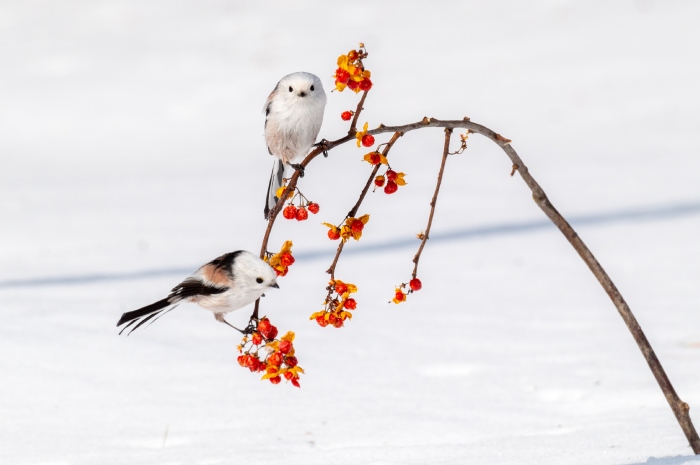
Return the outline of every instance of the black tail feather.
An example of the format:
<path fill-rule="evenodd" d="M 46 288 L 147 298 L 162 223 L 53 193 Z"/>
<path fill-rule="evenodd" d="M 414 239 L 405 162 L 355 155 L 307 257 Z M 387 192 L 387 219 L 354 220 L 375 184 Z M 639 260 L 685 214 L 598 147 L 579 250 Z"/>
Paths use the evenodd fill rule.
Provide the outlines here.
<path fill-rule="evenodd" d="M 143 316 L 151 314 L 159 311 L 175 303 L 170 301 L 168 297 L 159 301 L 136 310 L 124 313 L 121 317 L 117 324 L 118 327 L 127 322 L 132 322 Z"/>

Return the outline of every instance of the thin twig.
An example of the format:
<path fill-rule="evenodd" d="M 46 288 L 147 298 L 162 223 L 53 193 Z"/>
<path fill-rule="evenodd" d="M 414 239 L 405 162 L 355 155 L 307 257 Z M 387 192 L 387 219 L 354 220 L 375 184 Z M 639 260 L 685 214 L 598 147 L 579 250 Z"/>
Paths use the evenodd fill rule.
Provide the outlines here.
<path fill-rule="evenodd" d="M 654 351 L 628 305 L 608 275 L 592 253 L 571 226 L 552 205 L 543 190 L 530 174 L 528 168 L 510 145 L 511 141 L 484 126 L 472 122 L 466 117 L 462 120 L 440 120 L 425 117 L 419 122 L 398 126 L 381 126 L 367 132 L 376 135 L 391 132 L 405 133 L 418 129 L 430 127 L 441 128 L 464 128 L 487 137 L 503 149 L 520 175 L 532 192 L 534 200 L 551 221 L 557 226 L 592 272 L 612 301 L 632 335 L 666 398 L 694 453 L 700 455 L 700 439 L 689 415 L 689 406 L 679 398 Z M 283 199 L 295 187 L 299 172 L 295 172 L 290 183 L 278 203 L 272 211 L 263 243 L 261 258 L 265 251 L 274 220 L 281 209 Z M 355 139 L 354 134 L 349 135 L 329 143 L 328 150 Z M 301 165 L 305 166 L 322 151 L 320 147 L 308 154 Z M 253 315 L 257 317 L 258 301 Z"/>
<path fill-rule="evenodd" d="M 370 90 L 365 90 L 359 102 L 357 107 L 352 121 L 350 127 L 348 134 L 353 137 L 355 136 L 357 129 L 356 125 L 359 118 L 360 112 L 364 109 L 363 106 L 367 95 Z"/>
<path fill-rule="evenodd" d="M 381 164 L 374 165 L 374 167 L 356 203 L 347 215 L 345 219 L 355 216 L 369 189 L 372 184 L 380 165 Z M 335 279 L 334 275 L 339 257 L 342 252 L 345 242 L 341 240 L 341 242 L 338 247 L 333 261 L 326 273 L 330 274 L 333 281 Z M 396 132 L 383 150 L 382 156 L 383 154 L 386 158 L 390 150 L 394 144 L 403 134 L 398 132 Z"/>
<path fill-rule="evenodd" d="M 452 133 L 452 128 L 445 128 L 445 138 L 441 164 L 433 197 L 430 203 L 431 208 L 425 233 L 423 234 L 422 241 L 418 250 L 413 259 L 414 267 L 412 277 L 415 279 L 417 275 L 418 265 L 424 247 L 428 239 L 434 215 L 438 195 L 442 180 L 447 158 L 450 155 L 449 150 L 449 146 Z"/>

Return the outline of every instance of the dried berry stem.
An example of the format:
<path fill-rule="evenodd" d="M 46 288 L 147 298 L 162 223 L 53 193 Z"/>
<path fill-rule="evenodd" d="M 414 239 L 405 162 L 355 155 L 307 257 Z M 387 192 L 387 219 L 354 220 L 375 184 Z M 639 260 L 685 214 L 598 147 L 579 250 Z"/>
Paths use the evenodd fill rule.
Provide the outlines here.
<path fill-rule="evenodd" d="M 381 164 L 374 165 L 374 167 L 356 203 L 345 218 L 354 217 L 357 213 L 372 183 Z M 345 242 L 341 240 L 341 242 L 338 247 L 332 264 L 326 272 L 331 275 L 331 279 L 335 279 L 334 273 L 339 257 L 342 252 Z M 394 144 L 403 134 L 398 132 L 393 135 L 392 139 L 388 142 L 383 150 L 382 154 L 386 157 Z"/>
<path fill-rule="evenodd" d="M 531 190 L 535 202 L 547 216 L 560 230 L 592 272 L 612 301 L 632 335 L 666 398 L 694 453 L 700 455 L 700 440 L 689 415 L 689 406 L 679 398 L 655 353 L 628 305 L 608 275 L 592 253 L 571 226 L 553 206 L 542 189 L 530 174 L 527 167 L 507 140 L 487 127 L 471 122 L 468 117 L 461 120 L 440 120 L 425 117 L 419 122 L 398 126 L 381 126 L 367 132 L 376 135 L 391 132 L 405 133 L 418 129 L 431 127 L 438 128 L 464 128 L 488 138 L 502 148 L 524 181 Z M 271 212 L 260 256 L 264 255 L 275 218 L 279 213 L 284 202 L 280 200 Z M 328 144 L 328 150 L 355 139 L 355 131 L 351 129 L 348 135 Z M 316 147 L 301 163 L 304 167 L 323 151 Z M 288 192 L 295 187 L 299 172 L 295 172 L 281 199 L 285 199 Z M 257 319 L 258 301 L 253 315 Z M 358 113 L 364 100 L 361 100 L 356 113 Z"/>
<path fill-rule="evenodd" d="M 447 158 L 450 155 L 449 150 L 449 146 L 452 133 L 452 129 L 448 127 L 444 129 L 445 135 L 444 148 L 441 163 L 434 194 L 430 204 L 431 208 L 429 217 L 425 232 L 423 235 L 422 241 L 418 250 L 413 259 L 414 267 L 412 277 L 415 279 L 417 275 L 418 265 L 419 261 L 425 245 L 428 239 L 434 215 L 438 195 L 442 180 Z"/>

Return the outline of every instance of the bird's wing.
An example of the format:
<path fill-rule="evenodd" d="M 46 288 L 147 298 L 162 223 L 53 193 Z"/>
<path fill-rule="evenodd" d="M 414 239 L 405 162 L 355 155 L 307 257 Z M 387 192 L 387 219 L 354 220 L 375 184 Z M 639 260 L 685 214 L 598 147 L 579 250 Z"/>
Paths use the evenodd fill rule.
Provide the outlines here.
<path fill-rule="evenodd" d="M 231 287 L 229 286 L 217 283 L 215 284 L 206 283 L 202 280 L 191 276 L 173 288 L 171 293 L 168 297 L 168 301 L 175 303 L 175 302 L 192 297 L 201 296 L 206 296 L 223 293 Z"/>

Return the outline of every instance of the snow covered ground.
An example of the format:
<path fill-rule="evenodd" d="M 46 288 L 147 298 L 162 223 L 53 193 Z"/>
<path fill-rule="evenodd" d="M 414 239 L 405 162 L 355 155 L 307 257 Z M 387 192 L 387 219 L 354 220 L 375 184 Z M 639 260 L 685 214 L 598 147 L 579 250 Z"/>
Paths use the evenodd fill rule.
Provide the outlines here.
<path fill-rule="evenodd" d="M 431 238 L 420 265 L 424 289 L 399 306 L 388 305 L 394 285 L 409 278 L 417 242 L 413 237 L 425 225 L 442 142 L 441 130 L 407 134 L 392 151 L 393 166 L 407 173 L 408 186 L 392 196 L 371 194 L 360 212 L 373 215 L 363 238 L 341 258 L 337 277 L 359 285 L 356 318 L 341 330 L 317 327 L 307 316 L 319 308 L 334 247 L 319 221 L 338 222 L 353 203 L 369 167 L 359 161 L 364 153 L 350 144 L 311 164 L 300 187 L 322 206 L 320 214 L 305 223 L 279 222 L 271 246 L 292 238 L 298 260 L 277 291 L 268 293 L 262 307 L 281 331 L 295 330 L 299 362 L 306 370 L 301 389 L 262 382 L 235 364 L 237 335 L 194 306 L 182 306 L 152 326 L 120 338 L 114 325 L 121 313 L 161 298 L 171 287 L 205 261 L 234 249 L 258 250 L 263 231 L 262 204 L 271 162 L 263 146 L 261 105 L 280 76 L 301 69 L 319 74 L 330 91 L 336 57 L 363 41 L 367 44 L 374 85 L 362 117 L 372 126 L 466 115 L 508 137 L 557 207 L 572 222 L 615 281 L 639 319 L 676 388 L 700 427 L 700 159 L 696 144 L 700 122 L 699 3 L 695 1 L 595 1 L 331 2 L 4 1 L 0 3 L 0 236 L 0 463 L 17 465 L 161 463 L 196 464 L 524 464 L 699 465 L 643 359 L 607 296 L 562 236 L 548 224 L 502 153 L 491 143 L 473 135 L 466 155 L 450 158 Z M 355 107 L 356 95 L 330 93 L 322 135 L 332 140 L 347 131 L 339 112 Z M 248 310 L 230 316 L 234 325 L 246 322 Z"/>

